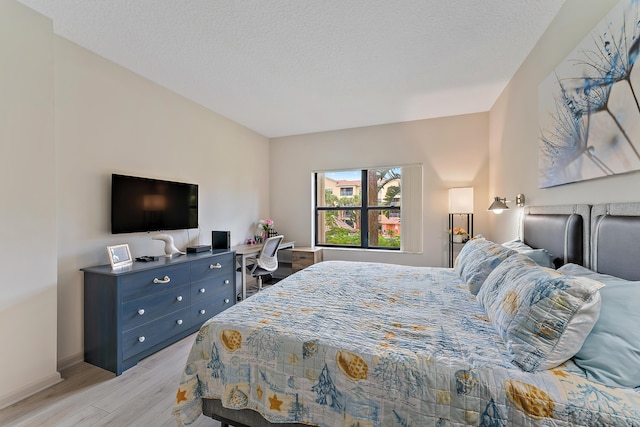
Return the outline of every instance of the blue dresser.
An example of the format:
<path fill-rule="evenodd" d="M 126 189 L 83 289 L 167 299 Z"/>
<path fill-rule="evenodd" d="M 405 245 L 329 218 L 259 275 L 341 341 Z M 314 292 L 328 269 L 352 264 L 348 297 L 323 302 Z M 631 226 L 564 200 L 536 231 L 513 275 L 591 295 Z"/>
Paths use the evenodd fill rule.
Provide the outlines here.
<path fill-rule="evenodd" d="M 125 370 L 137 364 L 139 360 L 175 342 L 196 331 L 206 320 L 229 307 L 235 303 L 235 253 L 227 250 L 215 250 L 207 252 L 180 256 L 173 258 L 160 257 L 156 262 L 136 262 L 130 266 L 114 270 L 108 265 L 83 268 L 84 277 L 84 361 L 120 375 Z"/>

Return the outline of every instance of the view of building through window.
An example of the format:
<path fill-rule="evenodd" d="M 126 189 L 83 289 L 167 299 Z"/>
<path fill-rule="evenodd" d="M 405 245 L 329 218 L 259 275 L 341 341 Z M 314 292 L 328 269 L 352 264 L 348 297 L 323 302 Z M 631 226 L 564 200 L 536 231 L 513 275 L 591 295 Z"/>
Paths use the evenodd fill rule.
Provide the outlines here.
<path fill-rule="evenodd" d="M 323 245 L 372 248 L 400 249 L 401 241 L 401 215 L 400 206 L 402 173 L 400 167 L 323 172 L 315 173 L 316 197 L 316 244 Z"/>

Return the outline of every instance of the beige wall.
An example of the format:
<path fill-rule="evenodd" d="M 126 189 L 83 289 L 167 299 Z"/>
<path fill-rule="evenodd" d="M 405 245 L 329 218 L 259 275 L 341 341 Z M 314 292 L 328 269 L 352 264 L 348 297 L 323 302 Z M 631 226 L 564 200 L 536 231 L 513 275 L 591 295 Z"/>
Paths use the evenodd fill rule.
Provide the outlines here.
<path fill-rule="evenodd" d="M 412 265 L 447 266 L 447 236 L 448 190 L 451 186 L 475 186 L 476 232 L 488 231 L 486 208 L 488 179 L 488 114 L 475 114 L 438 119 L 417 121 L 271 139 L 271 216 L 276 222 L 276 228 L 288 238 L 294 240 L 300 245 L 312 244 L 311 228 L 312 222 L 312 171 L 412 164 L 423 164 L 423 236 L 425 245 L 423 254 L 391 253 L 386 251 L 324 250 L 324 259 L 336 259 L 390 262 Z"/>
<path fill-rule="evenodd" d="M 618 2 L 618 0 L 601 0 L 595 1 L 567 0 L 560 12 L 491 110 L 490 115 L 490 191 L 492 196 L 497 195 L 513 200 L 517 193 L 525 193 L 527 205 L 546 205 L 638 201 L 637 189 L 640 184 L 640 173 L 636 172 L 621 176 L 592 180 L 545 189 L 539 189 L 537 179 L 537 154 L 539 137 L 538 118 L 538 86 Z M 519 209 L 513 209 L 498 216 L 492 216 L 491 237 L 499 242 L 516 236 Z"/>
<path fill-rule="evenodd" d="M 52 22 L 12 0 L 0 0 L 0 118 L 0 237 L 1 250 L 0 313 L 0 408 L 60 380 L 56 368 L 56 194 L 55 151 L 53 133 L 54 114 Z"/>
<path fill-rule="evenodd" d="M 150 239 L 154 234 L 140 233 L 112 235 L 110 231 L 110 182 L 112 173 L 118 173 L 194 183 L 199 184 L 199 213 L 200 235 L 197 230 L 167 232 L 174 237 L 177 248 L 183 249 L 189 244 L 210 244 L 212 230 L 231 230 L 232 244 L 242 242 L 253 233 L 255 220 L 267 217 L 269 210 L 269 171 L 268 166 L 269 146 L 268 139 L 212 112 L 60 37 L 55 36 L 55 115 L 57 156 L 58 262 L 58 357 L 61 364 L 66 365 L 82 358 L 83 345 L 82 275 L 79 269 L 86 266 L 108 263 L 106 245 L 128 243 L 133 256 L 164 254 L 164 243 Z"/>
<path fill-rule="evenodd" d="M 0 305 L 0 408 L 60 379 L 55 364 L 63 367 L 83 359 L 82 267 L 108 263 L 106 245 L 129 243 L 133 256 L 163 254 L 164 243 L 151 240 L 152 234 L 140 233 L 116 235 L 110 234 L 110 179 L 112 172 L 188 182 L 199 184 L 200 208 L 200 230 L 170 232 L 179 248 L 195 243 L 210 244 L 211 229 L 230 230 L 233 245 L 253 235 L 255 220 L 269 216 L 269 143 L 268 139 L 144 79 L 139 76 L 53 34 L 51 21 L 12 0 L 0 0 L 0 108 L 0 158 L 2 183 L 0 233 L 4 249 L 0 262 L 3 277 L 0 286 L 3 295 Z"/>

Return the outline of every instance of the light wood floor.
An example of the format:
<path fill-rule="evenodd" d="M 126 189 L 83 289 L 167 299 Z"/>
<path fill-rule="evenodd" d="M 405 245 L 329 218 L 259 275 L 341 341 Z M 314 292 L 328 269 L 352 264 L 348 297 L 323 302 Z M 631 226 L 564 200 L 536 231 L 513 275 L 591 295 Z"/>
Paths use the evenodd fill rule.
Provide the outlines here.
<path fill-rule="evenodd" d="M 0 411 L 0 426 L 119 426 L 132 426 L 153 427 L 176 426 L 176 422 L 171 414 L 182 371 L 195 335 L 194 334 L 150 356 L 117 377 L 112 373 L 83 362 L 61 372 L 64 381 Z M 191 427 L 219 427 L 221 423 L 202 416 Z"/>

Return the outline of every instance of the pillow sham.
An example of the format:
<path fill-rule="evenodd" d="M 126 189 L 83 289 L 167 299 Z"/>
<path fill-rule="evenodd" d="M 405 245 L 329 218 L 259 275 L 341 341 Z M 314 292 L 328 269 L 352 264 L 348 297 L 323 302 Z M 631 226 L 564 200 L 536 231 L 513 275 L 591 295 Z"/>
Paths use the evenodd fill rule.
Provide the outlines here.
<path fill-rule="evenodd" d="M 604 283 L 605 287 L 600 290 L 601 300 L 600 316 L 593 329 L 586 339 L 582 347 L 574 357 L 575 363 L 584 370 L 589 379 L 608 386 L 633 388 L 640 387 L 640 312 L 637 305 L 640 300 L 640 282 L 629 281 L 605 274 L 601 274 L 575 264 L 567 264 L 558 269 L 565 274 L 587 277 Z"/>
<path fill-rule="evenodd" d="M 569 359 L 578 352 L 598 318 L 600 307 L 600 295 L 598 291 L 603 285 L 596 281 L 582 277 L 566 276 L 555 270 L 539 266 L 526 255 L 516 254 L 506 259 L 488 276 L 477 297 L 491 321 L 504 341 L 512 357 L 512 363 L 525 371 L 532 371 L 550 369 Z"/>
<path fill-rule="evenodd" d="M 518 252 L 530 257 L 532 259 L 539 265 L 550 268 L 554 268 L 553 259 L 552 255 L 545 249 L 535 249 L 526 244 L 519 239 L 515 239 L 501 244 L 503 246 L 512 249 Z"/>
<path fill-rule="evenodd" d="M 455 262 L 455 272 L 467 283 L 470 292 L 474 295 L 478 293 L 488 275 L 503 261 L 508 257 L 517 253 L 517 252 L 490 241 L 481 236 L 477 236 L 465 244 Z"/>

